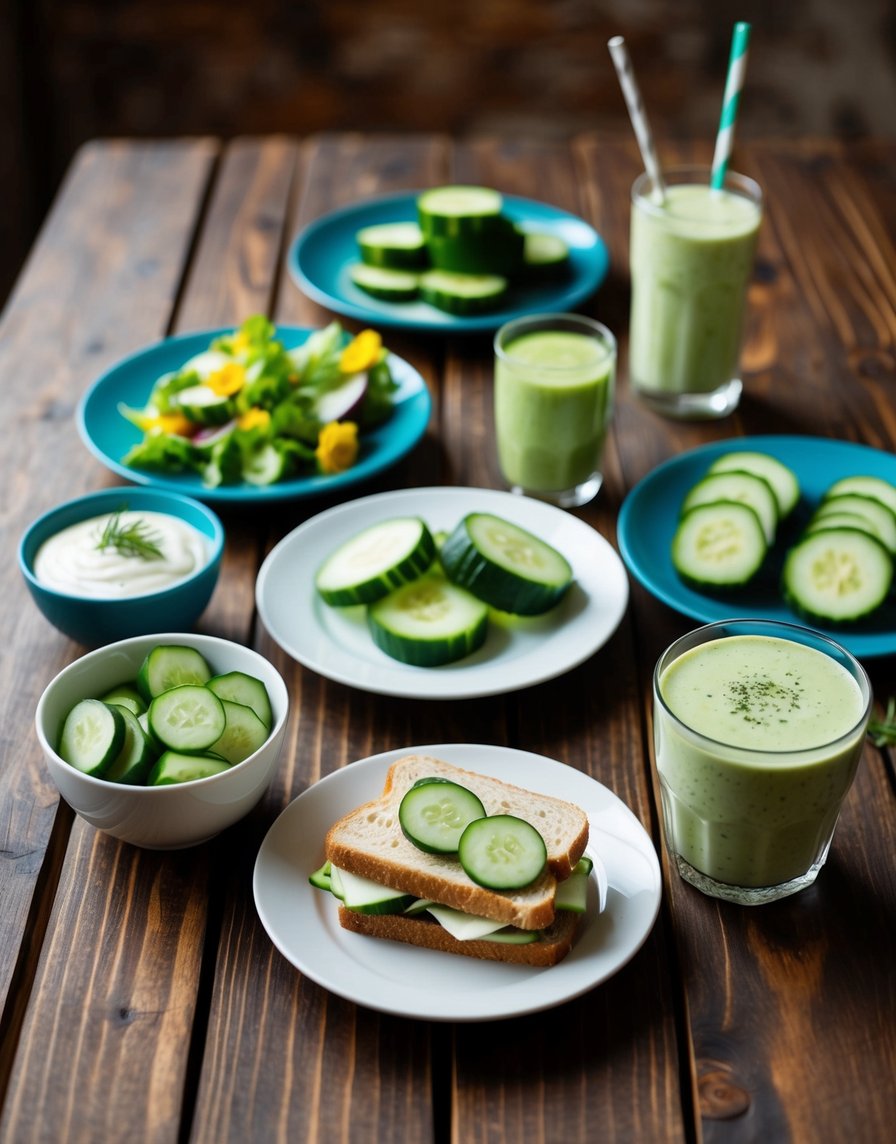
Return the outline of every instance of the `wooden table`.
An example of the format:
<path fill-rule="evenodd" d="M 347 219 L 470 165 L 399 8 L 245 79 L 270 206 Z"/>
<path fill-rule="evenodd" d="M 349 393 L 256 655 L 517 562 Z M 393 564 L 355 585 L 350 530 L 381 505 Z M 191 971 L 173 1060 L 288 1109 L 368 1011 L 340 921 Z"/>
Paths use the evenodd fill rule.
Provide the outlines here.
<path fill-rule="evenodd" d="M 743 145 L 737 165 L 763 183 L 767 200 L 745 360 L 746 394 L 739 413 L 721 424 L 664 422 L 633 400 L 626 384 L 629 189 L 640 164 L 630 141 L 587 137 L 564 143 L 343 135 L 326 138 L 93 142 L 78 154 L 6 310 L 0 331 L 4 567 L 0 623 L 3 759 L 0 781 L 1 1139 L 12 1142 L 195 1141 L 802 1141 L 883 1140 L 893 1124 L 896 1066 L 896 808 L 892 754 L 868 745 L 827 865 L 813 889 L 769 907 L 737 908 L 706 899 L 665 870 L 662 910 L 650 937 L 630 963 L 606 983 L 556 1010 L 483 1025 L 425 1023 L 354 1006 L 304 979 L 271 945 L 254 910 L 250 878 L 260 841 L 281 809 L 317 779 L 371 753 L 422 742 L 478 742 L 516 746 L 568 762 L 606 785 L 629 805 L 661 848 L 651 764 L 650 677 L 659 650 L 694 624 L 634 587 L 627 615 L 611 642 L 574 672 L 521 693 L 458 703 L 381 698 L 325 680 L 284 656 L 255 618 L 254 585 L 259 562 L 279 537 L 332 502 L 296 501 L 266 515 L 223 511 L 229 538 L 222 578 L 200 630 L 253 645 L 285 673 L 294 703 L 279 773 L 263 804 L 241 825 L 195 850 L 163 854 L 129 848 L 88 827 L 57 799 L 31 726 L 37 698 L 52 675 L 83 652 L 50 627 L 31 604 L 15 566 L 14 547 L 32 517 L 75 494 L 117 483 L 80 444 L 72 417 L 79 397 L 105 366 L 166 334 L 224 325 L 262 311 L 285 323 L 316 325 L 328 319 L 288 278 L 283 254 L 298 230 L 324 212 L 371 195 L 452 181 L 483 182 L 577 212 L 607 236 L 614 269 L 591 309 L 622 338 L 622 377 L 603 490 L 579 515 L 612 542 L 624 494 L 658 464 L 691 447 L 735 434 L 790 432 L 859 441 L 887 451 L 896 447 L 896 158 L 891 148 L 791 141 Z M 364 492 L 438 484 L 501 488 L 492 446 L 490 339 L 448 339 L 395 332 L 387 343 L 420 370 L 431 389 L 435 409 L 423 444 Z M 896 692 L 896 665 L 892 656 L 867 662 L 879 701 Z M 703 145 L 666 147 L 665 161 L 709 158 Z"/>

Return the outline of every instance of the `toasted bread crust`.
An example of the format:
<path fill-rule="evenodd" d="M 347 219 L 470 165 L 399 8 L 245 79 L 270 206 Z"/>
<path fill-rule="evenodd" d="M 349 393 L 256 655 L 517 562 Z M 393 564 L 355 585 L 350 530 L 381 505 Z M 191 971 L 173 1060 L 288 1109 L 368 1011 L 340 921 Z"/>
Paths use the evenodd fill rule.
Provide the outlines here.
<path fill-rule="evenodd" d="M 589 822 L 583 811 L 568 802 L 522 789 L 429 757 L 410 755 L 396 761 L 389 769 L 382 795 L 344 816 L 329 829 L 325 842 L 325 856 L 337 867 L 398 890 L 525 929 L 543 929 L 553 922 L 556 881 L 567 877 L 586 848 Z M 548 850 L 548 869 L 530 886 L 515 892 L 497 892 L 477 885 L 466 875 L 455 858 L 423 853 L 403 836 L 398 820 L 398 806 L 405 792 L 421 777 L 449 777 L 478 794 L 488 813 L 515 813 L 533 823 L 544 837 Z"/>
<path fill-rule="evenodd" d="M 547 967 L 555 965 L 567 955 L 572 947 L 581 922 L 581 915 L 559 910 L 555 923 L 546 929 L 539 940 L 524 944 L 506 944 L 485 939 L 458 941 L 436 922 L 402 915 L 366 915 L 340 907 L 338 913 L 340 923 L 343 928 L 359 934 L 391 940 L 424 948 L 486 960 L 537 967 Z"/>

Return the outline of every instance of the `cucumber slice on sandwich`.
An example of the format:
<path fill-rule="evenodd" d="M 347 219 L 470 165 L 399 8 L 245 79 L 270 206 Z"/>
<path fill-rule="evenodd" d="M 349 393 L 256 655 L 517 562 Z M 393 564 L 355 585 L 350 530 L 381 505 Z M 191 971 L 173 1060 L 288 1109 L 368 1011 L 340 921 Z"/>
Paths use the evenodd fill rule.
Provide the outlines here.
<path fill-rule="evenodd" d="M 455 855 L 464 830 L 471 821 L 485 816 L 485 809 L 480 799 L 472 792 L 459 784 L 440 778 L 417 781 L 404 796 L 399 806 L 399 820 L 403 834 L 420 849 L 429 853 Z"/>
<path fill-rule="evenodd" d="M 547 861 L 547 851 L 543 837 L 530 823 L 513 815 L 498 814 L 473 820 L 463 832 L 458 845 L 458 855 L 461 865 L 470 878 L 479 885 L 494 890 L 518 890 L 530 885 L 543 874 Z"/>
<path fill-rule="evenodd" d="M 317 590 L 326 602 L 334 606 L 347 606 L 375 601 L 385 596 L 401 585 L 416 579 L 430 567 L 435 555 L 435 544 L 428 526 L 419 517 L 401 517 L 378 523 L 352 537 L 334 551 L 318 570 L 315 580 Z"/>

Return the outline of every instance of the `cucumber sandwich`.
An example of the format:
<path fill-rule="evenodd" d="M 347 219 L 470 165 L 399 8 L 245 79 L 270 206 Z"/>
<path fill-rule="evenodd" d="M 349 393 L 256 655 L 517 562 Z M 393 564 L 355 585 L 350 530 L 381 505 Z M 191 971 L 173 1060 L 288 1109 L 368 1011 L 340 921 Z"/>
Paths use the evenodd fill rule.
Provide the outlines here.
<path fill-rule="evenodd" d="M 342 927 L 360 934 L 476 958 L 536 966 L 556 965 L 570 951 L 586 908 L 593 861 L 584 855 L 589 833 L 588 817 L 578 806 L 551 796 L 534 793 L 424 755 L 407 755 L 391 765 L 380 797 L 346 814 L 327 831 L 324 864 L 309 877 L 312 884 L 339 899 L 338 916 Z"/>

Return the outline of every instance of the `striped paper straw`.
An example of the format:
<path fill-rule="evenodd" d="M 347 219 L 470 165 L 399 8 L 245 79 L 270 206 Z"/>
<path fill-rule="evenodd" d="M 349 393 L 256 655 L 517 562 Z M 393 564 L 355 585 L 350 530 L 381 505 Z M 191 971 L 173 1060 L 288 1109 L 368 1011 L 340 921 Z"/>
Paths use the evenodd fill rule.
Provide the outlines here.
<path fill-rule="evenodd" d="M 665 185 L 644 106 L 636 80 L 627 47 L 623 36 L 615 36 L 609 40 L 608 47 L 616 69 L 623 94 L 645 167 L 654 189 L 654 197 L 661 202 L 665 199 Z"/>
<path fill-rule="evenodd" d="M 749 23 L 738 22 L 734 29 L 721 117 L 712 165 L 711 185 L 715 190 L 723 187 L 729 161 L 733 150 L 734 132 L 740 97 L 745 76 L 751 27 Z"/>

